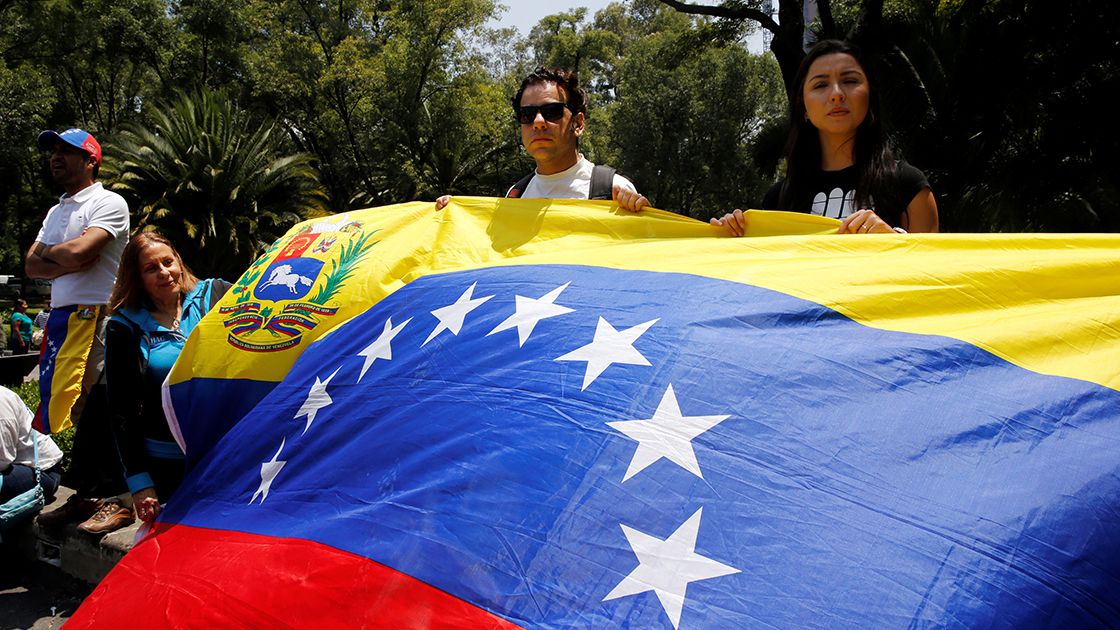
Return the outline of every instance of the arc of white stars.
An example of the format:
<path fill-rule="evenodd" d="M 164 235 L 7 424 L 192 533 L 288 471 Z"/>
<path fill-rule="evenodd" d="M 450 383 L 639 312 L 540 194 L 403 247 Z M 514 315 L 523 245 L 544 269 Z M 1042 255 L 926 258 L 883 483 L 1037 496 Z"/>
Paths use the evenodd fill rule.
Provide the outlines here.
<path fill-rule="evenodd" d="M 478 282 L 474 282 L 453 304 L 435 310 L 431 312 L 440 322 L 421 345 L 421 348 L 446 329 L 457 335 L 463 326 L 466 315 L 493 297 L 493 295 L 476 298 L 471 297 Z"/>
<path fill-rule="evenodd" d="M 375 341 L 358 353 L 358 356 L 363 356 L 365 360 L 357 382 L 359 382 L 372 364 L 378 359 L 391 360 L 392 356 L 391 342 L 404 327 L 411 322 L 411 317 L 395 327 L 392 324 L 391 316 L 385 322 L 383 331 Z"/>
<path fill-rule="evenodd" d="M 327 392 L 327 387 L 332 380 L 342 367 L 338 367 L 325 381 L 321 381 L 317 376 L 314 384 L 310 389 L 307 397 L 294 417 L 298 418 L 303 416 L 307 416 L 306 425 L 303 434 L 308 430 L 315 419 L 318 412 L 322 409 L 332 404 L 333 400 Z"/>
<path fill-rule="evenodd" d="M 648 419 L 607 422 L 608 426 L 637 441 L 638 446 L 623 479 L 624 482 L 662 458 L 667 459 L 702 479 L 702 473 L 692 444 L 692 440 L 727 419 L 731 415 L 693 416 L 683 416 L 673 389 L 670 383 L 652 417 Z"/>
<path fill-rule="evenodd" d="M 519 347 L 523 347 L 537 324 L 541 320 L 572 312 L 575 310 L 555 303 L 555 299 L 572 283 L 568 282 L 537 299 L 525 297 L 519 295 L 515 296 L 516 307 L 515 312 L 486 335 L 489 336 L 516 327 L 518 332 Z"/>
<path fill-rule="evenodd" d="M 651 366 L 650 362 L 633 345 L 640 336 L 660 319 L 654 319 L 621 331 L 617 330 L 600 315 L 597 325 L 593 341 L 554 360 L 557 361 L 586 361 L 587 365 L 581 390 L 585 390 L 593 382 L 609 367 L 614 364 L 621 364 Z"/>
<path fill-rule="evenodd" d="M 664 540 L 620 524 L 626 538 L 640 564 L 602 599 L 606 601 L 650 591 L 654 592 L 674 627 L 678 628 L 685 600 L 685 594 L 689 583 L 739 573 L 740 570 L 694 552 L 703 508 L 700 508 L 668 538 Z"/>
<path fill-rule="evenodd" d="M 287 439 L 282 439 L 282 443 L 276 453 L 271 460 L 262 463 L 260 473 L 261 480 L 258 488 L 250 500 L 250 506 L 259 495 L 263 495 L 261 499 L 261 504 L 266 500 L 273 482 L 280 471 L 284 467 L 287 462 L 278 459 L 279 455 L 283 449 Z"/>

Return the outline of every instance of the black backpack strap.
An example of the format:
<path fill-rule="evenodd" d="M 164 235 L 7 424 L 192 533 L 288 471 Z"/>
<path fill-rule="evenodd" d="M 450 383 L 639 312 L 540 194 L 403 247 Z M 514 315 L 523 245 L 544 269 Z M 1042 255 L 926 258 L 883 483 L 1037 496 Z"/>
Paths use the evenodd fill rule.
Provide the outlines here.
<path fill-rule="evenodd" d="M 515 198 L 521 197 L 529 184 L 535 173 L 535 170 L 525 176 L 511 187 L 511 189 L 507 192 L 506 197 Z"/>
<path fill-rule="evenodd" d="M 225 294 L 233 285 L 229 282 L 219 278 L 214 278 L 210 282 L 208 301 L 206 312 L 209 312 L 214 306 Z"/>
<path fill-rule="evenodd" d="M 616 172 L 613 168 L 602 165 L 595 165 L 592 174 L 590 182 L 589 197 L 590 200 L 611 200 L 613 197 L 613 182 Z"/>

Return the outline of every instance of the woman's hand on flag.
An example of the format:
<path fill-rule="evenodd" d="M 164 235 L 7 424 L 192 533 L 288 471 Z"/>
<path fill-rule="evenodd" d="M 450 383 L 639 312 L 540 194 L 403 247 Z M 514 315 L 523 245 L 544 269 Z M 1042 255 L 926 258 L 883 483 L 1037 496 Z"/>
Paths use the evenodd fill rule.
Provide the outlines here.
<path fill-rule="evenodd" d="M 710 223 L 714 226 L 721 227 L 727 235 L 734 236 L 744 236 L 746 231 L 746 219 L 744 213 L 738 208 L 720 218 L 711 218 Z"/>

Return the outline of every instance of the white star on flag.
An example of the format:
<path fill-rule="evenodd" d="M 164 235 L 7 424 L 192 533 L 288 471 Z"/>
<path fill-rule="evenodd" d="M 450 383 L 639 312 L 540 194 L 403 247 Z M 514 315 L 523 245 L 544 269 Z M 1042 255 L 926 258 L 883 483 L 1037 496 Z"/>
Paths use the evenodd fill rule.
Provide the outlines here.
<path fill-rule="evenodd" d="M 249 503 L 251 505 L 258 495 L 263 495 L 261 499 L 262 504 L 269 494 L 270 488 L 275 478 L 287 461 L 278 461 L 278 456 L 285 446 L 286 439 L 282 439 L 282 443 L 276 453 L 270 461 L 262 463 L 260 472 L 261 480 L 260 485 L 257 490 L 253 495 Z"/>
<path fill-rule="evenodd" d="M 309 429 L 319 411 L 334 402 L 326 390 L 330 382 L 341 368 L 337 368 L 325 381 L 321 381 L 317 376 L 314 383 L 310 389 L 306 399 L 294 417 L 297 418 L 307 415 L 307 420 L 303 434 Z"/>
<path fill-rule="evenodd" d="M 669 385 L 651 419 L 608 422 L 608 426 L 639 442 L 637 449 L 623 479 L 627 480 L 662 458 L 669 460 L 697 476 L 703 478 L 692 443 L 693 439 L 730 417 L 729 415 L 709 416 L 683 416 L 672 386 Z"/>
<path fill-rule="evenodd" d="M 568 282 L 537 299 L 524 297 L 519 295 L 515 296 L 516 308 L 514 314 L 509 317 L 485 336 L 487 336 L 516 327 L 518 331 L 519 341 L 519 347 L 523 346 L 540 320 L 572 312 L 575 310 L 554 303 L 559 296 L 571 283 Z"/>
<path fill-rule="evenodd" d="M 653 590 L 674 627 L 678 629 L 688 585 L 693 582 L 739 573 L 740 570 L 695 553 L 696 542 L 703 508 L 700 508 L 667 539 L 663 540 L 628 527 L 624 523 L 620 525 L 640 564 L 616 586 L 602 601 L 611 600 Z"/>
<path fill-rule="evenodd" d="M 593 341 L 556 359 L 558 361 L 586 361 L 587 365 L 581 390 L 585 390 L 604 371 L 614 363 L 623 364 L 650 366 L 649 362 L 632 344 L 659 319 L 651 320 L 619 332 L 600 315 L 597 325 Z"/>
<path fill-rule="evenodd" d="M 393 327 L 390 316 L 384 325 L 383 331 L 375 341 L 358 353 L 358 356 L 364 356 L 365 360 L 357 382 L 360 382 L 362 378 L 371 365 L 378 359 L 391 360 L 392 356 L 391 342 L 400 331 L 410 322 L 412 317 L 395 327 Z"/>
<path fill-rule="evenodd" d="M 466 315 L 493 297 L 493 295 L 477 298 L 472 298 L 473 292 L 476 286 L 477 282 L 471 285 L 453 304 L 439 308 L 431 312 L 440 322 L 427 338 L 421 345 L 421 348 L 446 329 L 457 335 L 463 326 Z"/>

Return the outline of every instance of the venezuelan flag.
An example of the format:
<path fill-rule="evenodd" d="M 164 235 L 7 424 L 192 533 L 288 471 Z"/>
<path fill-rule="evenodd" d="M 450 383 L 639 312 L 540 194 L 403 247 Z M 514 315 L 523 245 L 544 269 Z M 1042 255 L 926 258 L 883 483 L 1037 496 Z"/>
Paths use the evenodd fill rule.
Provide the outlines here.
<path fill-rule="evenodd" d="M 33 425 L 41 433 L 56 433 L 73 425 L 72 410 L 82 393 L 87 367 L 87 362 L 97 331 L 98 320 L 104 306 L 88 306 L 73 305 L 54 308 L 50 311 L 40 352 L 40 403 Z"/>
<path fill-rule="evenodd" d="M 621 214 L 607 203 L 466 198 L 437 214 L 425 203 L 362 211 L 298 227 L 257 264 L 195 332 L 169 380 L 168 395 L 195 466 L 153 535 L 137 545 L 69 622 L 169 626 L 183 620 L 210 626 L 533 627 L 1112 627 L 1120 624 L 1120 459 L 1120 237 L 1060 235 L 834 235 L 835 221 L 807 216 L 751 212 L 748 239 L 716 238 L 708 225 L 665 213 Z"/>

